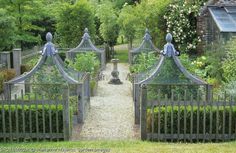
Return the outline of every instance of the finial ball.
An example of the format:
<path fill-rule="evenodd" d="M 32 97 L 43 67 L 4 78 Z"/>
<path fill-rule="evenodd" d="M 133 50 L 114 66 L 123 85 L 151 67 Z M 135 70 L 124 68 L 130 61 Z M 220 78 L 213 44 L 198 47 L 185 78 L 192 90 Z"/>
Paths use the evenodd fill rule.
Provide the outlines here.
<path fill-rule="evenodd" d="M 166 36 L 166 41 L 169 43 L 173 42 L 172 41 L 172 36 L 169 32 Z"/>
<path fill-rule="evenodd" d="M 52 35 L 49 31 L 46 35 L 46 38 L 47 42 L 51 42 L 52 40 Z"/>

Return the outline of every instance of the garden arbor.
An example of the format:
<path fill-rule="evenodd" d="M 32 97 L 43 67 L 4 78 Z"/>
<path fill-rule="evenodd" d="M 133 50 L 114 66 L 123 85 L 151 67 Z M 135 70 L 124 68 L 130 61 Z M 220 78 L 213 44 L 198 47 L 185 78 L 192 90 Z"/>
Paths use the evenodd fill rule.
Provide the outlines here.
<path fill-rule="evenodd" d="M 7 134 L 4 136 L 4 140 L 10 138 L 6 135 L 11 135 L 10 139 L 23 139 L 27 138 L 32 139 L 58 139 L 56 140 L 63 139 L 68 140 L 71 134 L 72 118 L 72 114 L 76 117 L 78 122 L 83 122 L 86 114 L 86 112 L 90 105 L 89 74 L 79 72 L 65 68 L 65 67 L 52 42 L 52 37 L 51 33 L 47 33 L 46 38 L 48 42 L 45 45 L 41 54 L 42 55 L 32 70 L 21 75 L 5 83 L 5 92 L 6 101 L 0 102 L 0 106 L 6 105 L 15 109 L 11 110 L 8 110 L 9 116 L 2 122 L 11 122 L 5 124 L 9 126 L 9 131 L 4 126 L 2 130 Z M 22 125 L 18 125 L 19 121 L 21 121 Z M 9 117 L 11 116 L 16 116 L 13 118 Z"/>
<path fill-rule="evenodd" d="M 135 56 L 141 53 L 157 52 L 161 51 L 160 50 L 154 46 L 153 42 L 152 42 L 150 34 L 148 30 L 149 29 L 146 29 L 145 34 L 143 38 L 143 40 L 139 47 L 137 48 L 131 49 L 129 52 L 129 62 L 130 64 L 134 64 L 135 62 Z"/>
<path fill-rule="evenodd" d="M 94 52 L 97 54 L 98 58 L 100 61 L 101 65 L 101 69 L 104 69 L 105 67 L 106 59 L 105 50 L 102 50 L 95 47 L 90 38 L 90 36 L 88 32 L 88 29 L 86 28 L 85 27 L 84 34 L 80 43 L 77 47 L 72 49 L 67 52 L 67 57 L 71 60 L 75 59 L 77 55 L 77 54 L 81 53 Z"/>
<path fill-rule="evenodd" d="M 148 75 L 137 76 L 135 82 L 135 115 L 140 117 L 135 119 L 140 119 L 141 135 L 141 140 L 177 141 L 188 141 L 193 142 L 204 141 L 218 141 L 235 140 L 236 138 L 234 133 L 236 129 L 235 124 L 236 113 L 235 108 L 236 108 L 235 97 L 226 94 L 220 95 L 213 95 L 212 88 L 209 84 L 190 73 L 185 69 L 178 58 L 179 53 L 175 49 L 171 42 L 172 36 L 168 33 L 166 37 L 167 43 L 165 46 L 159 61 L 155 68 L 151 71 L 146 73 Z"/>
<path fill-rule="evenodd" d="M 167 43 L 164 47 L 164 51 L 161 51 L 161 55 L 159 61 L 154 65 L 152 69 L 147 72 L 142 73 L 138 74 L 134 77 L 134 83 L 133 87 L 134 92 L 133 97 L 134 95 L 135 109 L 135 123 L 139 123 L 140 114 L 139 113 L 140 111 L 139 106 L 140 108 L 141 86 L 145 86 L 148 88 L 147 93 L 149 99 L 162 98 L 171 98 L 173 91 L 178 92 L 179 96 L 183 97 L 185 90 L 189 92 L 196 93 L 199 88 L 201 92 L 209 93 L 205 90 L 210 86 L 206 82 L 189 73 L 183 66 L 178 58 L 179 52 L 176 51 L 173 44 L 171 43 L 172 39 L 171 34 L 167 34 L 166 39 Z M 189 96 L 188 94 L 188 98 L 190 98 Z M 195 98 L 197 97 L 192 97 Z"/>

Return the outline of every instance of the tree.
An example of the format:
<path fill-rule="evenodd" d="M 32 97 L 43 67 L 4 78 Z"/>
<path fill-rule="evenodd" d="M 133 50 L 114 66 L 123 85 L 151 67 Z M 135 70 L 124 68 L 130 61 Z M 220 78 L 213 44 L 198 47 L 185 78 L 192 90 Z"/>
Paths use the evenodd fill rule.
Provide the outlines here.
<path fill-rule="evenodd" d="M 100 28 L 99 30 L 104 40 L 110 47 L 112 52 L 114 51 L 114 46 L 116 43 L 119 33 L 119 26 L 117 22 L 118 17 L 117 13 L 110 2 L 106 2 L 98 6 L 96 17 L 97 15 L 101 23 Z"/>
<path fill-rule="evenodd" d="M 8 15 L 7 11 L 5 9 L 1 9 L 0 7 L 0 51 L 8 50 L 12 49 L 15 41 L 14 36 L 15 38 L 15 28 L 16 30 L 14 19 L 13 17 Z"/>
<path fill-rule="evenodd" d="M 80 0 L 75 3 L 73 5 L 66 3 L 65 2 L 59 13 L 59 15 L 57 23 L 57 33 L 59 37 L 60 45 L 66 47 L 73 47 L 77 46 L 80 41 L 83 35 L 85 27 L 86 29 L 87 27 L 89 31 L 91 36 L 93 36 L 95 32 L 94 15 L 92 8 L 92 7 L 89 2 L 86 1 L 88 0 Z"/>
<path fill-rule="evenodd" d="M 8 14 L 12 16 L 16 19 L 15 22 L 17 28 L 16 33 L 16 37 L 15 37 L 17 44 L 19 44 L 23 51 L 24 46 L 25 47 L 29 47 L 30 44 L 38 44 L 41 40 L 39 35 L 38 34 L 39 31 L 43 31 L 45 29 L 42 27 L 40 27 L 33 23 L 36 21 L 41 20 L 44 12 L 43 1 L 41 0 L 13 0 L 15 1 L 9 0 L 0 0 L 1 6 L 2 7 L 7 9 Z"/>
<path fill-rule="evenodd" d="M 166 22 L 164 19 L 164 14 L 165 14 L 167 10 L 167 6 L 170 4 L 171 0 L 142 0 L 140 4 L 137 4 L 136 9 L 136 11 L 134 11 L 135 17 L 136 15 L 138 19 L 138 23 L 136 24 L 137 36 L 142 37 L 146 28 L 148 28 L 151 34 L 153 42 L 160 48 L 162 48 L 165 43 L 166 27 Z"/>
<path fill-rule="evenodd" d="M 134 26 L 137 26 L 138 20 L 137 15 L 136 17 L 134 13 L 135 9 L 134 6 L 129 5 L 125 5 L 127 6 L 124 6 L 119 15 L 118 22 L 120 27 L 121 33 L 125 36 L 128 41 L 129 45 L 128 43 L 128 48 L 130 49 L 132 48 L 132 44 L 134 37 L 135 39 L 136 27 Z"/>

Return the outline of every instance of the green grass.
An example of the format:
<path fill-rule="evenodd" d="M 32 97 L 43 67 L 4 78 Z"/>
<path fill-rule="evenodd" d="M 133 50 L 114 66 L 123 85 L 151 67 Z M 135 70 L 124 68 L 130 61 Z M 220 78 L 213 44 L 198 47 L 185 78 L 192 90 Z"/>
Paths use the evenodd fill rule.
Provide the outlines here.
<path fill-rule="evenodd" d="M 128 63 L 128 50 L 116 50 L 116 53 L 115 58 L 118 58 L 120 61 L 120 63 Z"/>
<path fill-rule="evenodd" d="M 157 142 L 135 141 L 114 141 L 82 141 L 60 142 L 50 142 L 20 143 L 0 143 L 0 153 L 9 152 L 13 152 L 18 150 L 18 152 L 63 152 L 62 149 L 65 152 L 90 152 L 88 153 L 95 152 L 102 152 L 101 149 L 107 149 L 102 151 L 104 152 L 115 153 L 173 153 L 171 152 L 178 153 L 236 153 L 236 141 L 224 143 L 204 143 L 206 144 L 200 143 L 193 144 L 187 143 L 161 143 Z"/>

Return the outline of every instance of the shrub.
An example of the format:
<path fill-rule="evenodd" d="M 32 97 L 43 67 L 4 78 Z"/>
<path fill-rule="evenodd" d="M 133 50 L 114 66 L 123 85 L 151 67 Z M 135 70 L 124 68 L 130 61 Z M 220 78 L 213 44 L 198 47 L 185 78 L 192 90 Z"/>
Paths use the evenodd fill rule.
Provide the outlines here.
<path fill-rule="evenodd" d="M 212 117 L 213 115 L 212 122 L 212 133 L 215 134 L 218 128 L 218 133 L 223 133 L 223 107 L 219 107 L 219 116 L 218 121 L 219 119 L 218 126 L 217 125 L 217 118 L 216 120 L 217 108 L 213 106 L 212 111 Z M 160 127 L 161 133 L 165 133 L 165 109 L 167 109 L 167 134 L 171 134 L 171 106 L 167 106 L 169 107 L 161 107 L 160 110 L 160 117 L 161 125 Z M 173 133 L 178 133 L 178 107 L 174 106 L 173 109 Z M 190 128 L 191 122 L 191 107 L 187 105 L 186 110 L 186 133 L 190 133 L 191 127 Z M 205 112 L 206 119 L 205 126 L 205 133 L 210 133 L 210 113 L 211 107 L 206 107 Z M 184 134 L 184 110 L 185 110 L 184 106 L 180 106 L 180 134 Z M 203 133 L 203 125 L 204 111 L 203 107 L 200 107 L 199 112 L 199 134 Z M 225 133 L 229 133 L 229 116 L 230 108 L 226 106 L 225 113 L 225 123 L 224 127 L 225 129 Z M 196 134 L 197 132 L 197 107 L 193 106 L 193 133 Z M 158 107 L 154 107 L 154 133 L 158 133 Z M 232 115 L 231 133 L 236 130 L 235 126 L 236 122 L 233 118 L 236 118 L 236 107 L 233 107 L 232 112 L 231 111 Z M 151 132 L 151 118 L 152 114 L 149 108 L 147 111 L 147 128 L 148 132 Z"/>
<path fill-rule="evenodd" d="M 77 54 L 77 55 L 74 61 L 69 61 L 67 60 L 69 64 L 69 66 L 80 72 L 89 72 L 91 75 L 91 77 L 95 78 L 97 75 L 99 69 L 100 63 L 98 59 L 97 58 L 96 54 L 92 52 L 87 52 L 89 53 L 83 53 Z"/>
<path fill-rule="evenodd" d="M 138 73 L 146 71 L 152 68 L 154 64 L 155 63 L 157 62 L 157 58 L 154 53 L 142 53 L 140 54 L 135 56 L 134 59 L 135 63 L 134 61 L 135 64 L 130 67 L 131 74 L 132 73 Z"/>
<path fill-rule="evenodd" d="M 23 72 L 28 72 L 32 69 L 33 69 L 35 65 L 36 65 L 39 58 L 38 56 L 32 58 L 24 64 L 21 65 L 21 74 L 25 73 Z"/>
<path fill-rule="evenodd" d="M 236 62 L 236 46 L 235 48 L 236 43 L 236 39 L 235 38 L 231 40 L 226 44 L 225 49 L 226 53 L 226 57 L 223 61 L 222 64 L 223 72 L 223 76 L 226 82 L 235 81 L 236 79 L 236 66 L 235 68 Z"/>
<path fill-rule="evenodd" d="M 200 0 L 192 1 L 181 0 L 177 1 L 174 1 L 174 3 L 170 5 L 165 16 L 163 17 L 166 19 L 167 23 L 167 32 L 173 33 L 174 41 L 177 45 L 177 48 L 182 51 L 184 52 L 188 52 L 190 51 L 195 52 L 196 50 L 197 43 L 201 41 L 199 36 L 198 38 L 196 28 L 197 19 L 196 19 L 199 14 L 200 9 L 203 4 L 206 0 Z"/>
<path fill-rule="evenodd" d="M 93 52 L 89 52 L 87 53 L 83 53 L 77 54 L 77 55 L 74 61 L 65 60 L 67 61 L 69 67 L 71 67 L 76 70 L 80 72 L 89 72 L 90 74 L 91 79 L 90 80 L 90 89 L 93 90 L 98 79 L 97 77 L 99 72 L 100 63 L 98 59 L 97 58 L 96 54 Z"/>
<path fill-rule="evenodd" d="M 16 76 L 16 73 L 14 69 L 5 69 L 7 70 L 2 70 L 0 73 L 0 93 L 3 92 L 3 86 L 4 82 L 8 81 L 12 79 Z"/>
<path fill-rule="evenodd" d="M 21 74 L 22 74 L 31 70 L 30 66 L 25 64 L 22 64 L 20 68 L 21 72 Z"/>

